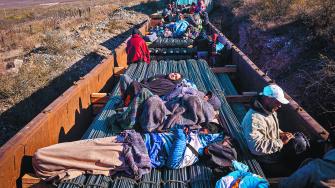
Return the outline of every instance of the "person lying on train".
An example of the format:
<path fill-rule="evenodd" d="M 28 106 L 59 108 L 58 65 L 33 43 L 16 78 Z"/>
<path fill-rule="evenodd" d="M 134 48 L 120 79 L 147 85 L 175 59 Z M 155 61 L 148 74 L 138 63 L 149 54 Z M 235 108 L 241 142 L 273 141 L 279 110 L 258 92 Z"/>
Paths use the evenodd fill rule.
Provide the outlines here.
<path fill-rule="evenodd" d="M 161 98 L 156 95 L 150 97 L 144 102 L 139 119 L 140 125 L 143 131 L 148 132 L 161 131 L 165 131 L 170 129 L 177 125 L 181 125 L 185 126 L 190 125 L 198 125 L 204 123 L 217 122 L 217 110 L 221 107 L 221 103 L 218 97 L 210 92 L 205 94 L 192 88 L 187 88 L 186 92 L 184 92 L 184 87 L 180 87 L 176 90 L 182 92 L 172 92 L 171 99 L 169 96 L 167 101 L 163 101 Z"/>
<path fill-rule="evenodd" d="M 151 168 L 166 167 L 174 169 L 188 166 L 193 164 L 198 161 L 200 156 L 208 155 L 209 159 L 215 159 L 216 162 L 220 161 L 224 162 L 222 166 L 230 166 L 229 162 L 236 159 L 236 151 L 231 145 L 224 140 L 223 134 L 207 134 L 199 131 L 193 132 L 184 131 L 183 129 L 177 129 L 171 133 L 155 133 L 145 134 L 143 137 L 138 133 L 133 130 L 127 130 L 116 136 L 83 140 L 56 144 L 43 148 L 37 150 L 33 157 L 32 162 L 36 175 L 47 181 L 56 180 L 56 181 L 72 179 L 83 174 L 92 174 L 110 176 L 121 171 L 138 180 L 145 174 L 149 173 Z M 220 152 L 213 152 L 209 147 L 209 151 L 205 148 L 210 146 L 216 144 L 215 150 L 219 144 L 224 150 L 224 153 Z"/>
<path fill-rule="evenodd" d="M 148 48 L 144 39 L 142 38 L 141 33 L 138 29 L 135 28 L 132 33 L 132 35 L 130 39 L 128 40 L 126 49 L 127 57 L 127 62 L 128 64 L 142 62 L 150 63 L 150 53 Z"/>
<path fill-rule="evenodd" d="M 133 81 L 128 75 L 122 75 L 120 79 L 121 86 L 120 86 L 126 108 L 125 110 L 115 114 L 110 119 L 111 124 L 117 124 L 121 130 L 133 128 L 136 124 L 136 122 L 140 122 L 140 126 L 145 132 L 149 132 L 168 129 L 172 127 L 177 123 L 184 125 L 189 125 L 198 124 L 206 122 L 216 122 L 216 111 L 220 108 L 221 104 L 220 99 L 211 92 L 203 93 L 191 87 L 196 87 L 190 83 L 186 83 L 185 79 L 181 80 L 183 76 L 178 73 L 171 73 L 162 77 L 162 75 L 152 77 L 141 82 Z"/>
<path fill-rule="evenodd" d="M 143 80 L 139 82 L 130 78 L 127 74 L 121 75 L 120 79 L 121 87 L 120 85 L 123 100 L 125 106 L 129 106 L 128 105 L 136 95 L 138 95 L 139 91 L 143 88 L 144 88 L 148 89 L 151 93 L 155 95 L 162 96 L 166 95 L 172 91 L 177 87 L 177 85 L 181 83 L 183 79 L 183 76 L 179 73 L 170 73 L 166 75 L 156 75 L 149 78 Z"/>
<path fill-rule="evenodd" d="M 279 86 L 272 84 L 264 87 L 263 92 L 252 102 L 251 107 L 243 119 L 242 124 L 243 135 L 251 152 L 259 158 L 260 162 L 271 164 L 279 162 L 283 156 L 287 156 L 292 159 L 297 154 L 304 152 L 309 147 L 309 143 L 306 137 L 301 133 L 293 134 L 289 132 L 285 132 L 281 131 L 276 111 L 280 109 L 282 104 L 288 104 L 289 102 L 284 96 L 284 92 Z"/>
<path fill-rule="evenodd" d="M 174 37 L 178 38 L 183 36 L 187 29 L 189 25 L 189 23 L 184 19 L 184 15 L 183 14 L 179 14 L 177 18 L 177 21 L 172 25 L 173 27 L 173 37 Z"/>
<path fill-rule="evenodd" d="M 211 159 L 216 157 L 216 159 L 224 158 L 220 151 L 214 152 L 208 152 L 209 146 L 217 143 L 216 148 L 224 149 L 220 145 L 224 146 L 226 157 L 228 164 L 226 164 L 228 167 L 231 161 L 232 160 L 236 159 L 236 151 L 223 135 L 222 133 L 210 134 L 203 132 L 202 130 L 188 131 L 188 129 L 184 129 L 176 128 L 172 132 L 162 133 L 148 133 L 144 134 L 144 140 L 151 162 L 153 168 L 157 168 L 166 167 L 172 169 L 177 169 L 192 165 L 198 161 L 202 157 Z"/>

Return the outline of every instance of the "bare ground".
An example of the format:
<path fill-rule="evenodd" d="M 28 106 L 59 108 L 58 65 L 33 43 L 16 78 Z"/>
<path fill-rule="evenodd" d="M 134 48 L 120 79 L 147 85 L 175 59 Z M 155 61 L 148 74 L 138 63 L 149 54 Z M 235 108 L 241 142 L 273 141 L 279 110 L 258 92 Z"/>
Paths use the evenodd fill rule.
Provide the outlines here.
<path fill-rule="evenodd" d="M 152 13 L 158 6 L 157 2 L 142 3 L 138 0 L 130 1 L 120 1 L 111 2 L 105 1 L 95 1 L 95 4 L 76 4 L 49 8 L 35 9 L 20 9 L 19 14 L 8 15 L 14 10 L 8 10 L 5 16 L 0 14 L 1 47 L 0 52 L 0 76 L 0 147 L 20 129 L 77 80 L 86 74 L 92 69 L 116 47 L 130 35 L 131 28 L 147 19 L 147 14 Z"/>
<path fill-rule="evenodd" d="M 326 43 L 322 44 L 321 39 L 317 37 L 312 37 L 310 32 L 305 23 L 299 21 L 283 21 L 269 24 L 266 28 L 260 26 L 248 15 L 239 15 L 240 13 L 226 4 L 221 4 L 223 5 L 211 14 L 210 19 L 230 39 L 260 67 L 265 72 L 272 78 L 293 98 L 304 108 L 323 126 L 330 131 L 334 131 L 334 125 L 335 112 L 334 99 L 335 95 L 334 90 L 333 79 L 335 74 L 334 63 L 334 52 L 332 47 Z"/>

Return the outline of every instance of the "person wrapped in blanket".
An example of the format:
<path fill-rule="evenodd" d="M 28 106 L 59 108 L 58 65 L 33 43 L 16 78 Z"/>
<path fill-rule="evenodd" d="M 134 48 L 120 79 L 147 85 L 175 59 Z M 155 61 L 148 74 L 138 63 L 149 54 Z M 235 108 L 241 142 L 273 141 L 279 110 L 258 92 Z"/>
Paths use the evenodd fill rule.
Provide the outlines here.
<path fill-rule="evenodd" d="M 227 162 L 228 163 L 222 163 L 223 167 L 230 168 L 232 160 L 236 160 L 236 150 L 224 138 L 223 134 L 209 134 L 198 132 L 186 132 L 182 129 L 176 129 L 171 133 L 149 133 L 142 136 L 133 130 L 127 130 L 116 136 L 83 140 L 56 144 L 37 150 L 33 157 L 32 164 L 37 176 L 41 177 L 44 181 L 56 181 L 72 179 L 84 174 L 90 174 L 110 176 L 118 172 L 123 172 L 127 175 L 137 180 L 141 179 L 143 175 L 149 173 L 152 168 L 157 168 L 166 167 L 172 169 L 177 169 L 192 165 L 198 161 L 200 156 L 205 156 Z M 209 152 L 207 148 L 214 144 L 224 149 L 224 154 Z"/>
<path fill-rule="evenodd" d="M 128 106 L 124 112 L 120 113 L 118 120 L 111 119 L 111 124 L 119 125 L 121 130 L 133 128 L 137 121 L 143 131 L 148 132 L 167 130 L 178 124 L 181 125 L 197 125 L 203 123 L 207 123 L 216 122 L 216 111 L 222 106 L 219 98 L 211 92 L 207 92 L 207 94 L 197 90 L 192 83 L 186 83 L 181 74 L 177 73 L 171 73 L 167 75 L 160 75 L 154 76 L 141 82 L 133 81 L 128 75 L 121 75 L 121 91 L 125 106 Z"/>

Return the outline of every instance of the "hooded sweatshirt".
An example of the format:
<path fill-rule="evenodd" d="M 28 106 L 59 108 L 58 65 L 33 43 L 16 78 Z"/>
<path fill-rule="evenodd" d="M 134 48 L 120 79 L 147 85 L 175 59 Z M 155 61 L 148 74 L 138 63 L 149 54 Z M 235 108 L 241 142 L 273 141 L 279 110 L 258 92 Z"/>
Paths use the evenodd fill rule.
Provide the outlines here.
<path fill-rule="evenodd" d="M 280 130 L 276 112 L 270 112 L 266 110 L 263 106 L 260 101 L 260 97 L 253 101 L 252 106 L 247 113 L 243 119 L 241 126 L 242 126 L 243 134 L 244 137 L 247 142 L 248 147 L 251 152 L 256 155 L 265 155 L 274 153 L 280 151 L 283 147 L 283 143 L 280 138 L 279 133 L 283 131 Z"/>
<path fill-rule="evenodd" d="M 141 61 L 143 61 L 149 64 L 150 62 L 150 53 L 148 48 L 143 38 L 138 34 L 133 34 L 132 36 L 127 43 L 126 51 L 127 53 L 127 59 L 128 63 L 133 63 Z"/>

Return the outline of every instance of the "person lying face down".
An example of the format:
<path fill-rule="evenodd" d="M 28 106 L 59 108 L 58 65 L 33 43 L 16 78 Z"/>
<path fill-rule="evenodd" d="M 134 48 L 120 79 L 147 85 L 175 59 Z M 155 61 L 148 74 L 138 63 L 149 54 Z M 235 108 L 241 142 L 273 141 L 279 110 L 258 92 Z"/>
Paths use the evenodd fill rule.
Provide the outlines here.
<path fill-rule="evenodd" d="M 147 79 L 145 79 L 140 82 L 132 80 L 128 75 L 122 75 L 121 80 L 121 91 L 123 96 L 122 96 L 126 107 L 127 105 L 128 107 L 129 102 L 137 95 L 142 88 L 146 88 L 155 95 L 162 96 L 167 94 L 174 90 L 177 86 L 177 85 L 181 83 L 183 76 L 179 73 L 170 73 L 166 75 L 156 75 Z"/>

